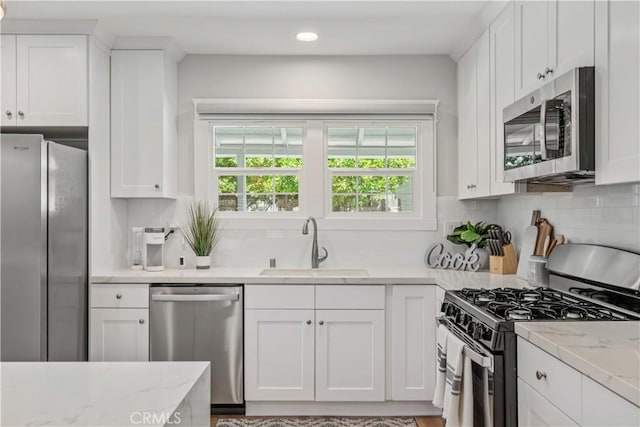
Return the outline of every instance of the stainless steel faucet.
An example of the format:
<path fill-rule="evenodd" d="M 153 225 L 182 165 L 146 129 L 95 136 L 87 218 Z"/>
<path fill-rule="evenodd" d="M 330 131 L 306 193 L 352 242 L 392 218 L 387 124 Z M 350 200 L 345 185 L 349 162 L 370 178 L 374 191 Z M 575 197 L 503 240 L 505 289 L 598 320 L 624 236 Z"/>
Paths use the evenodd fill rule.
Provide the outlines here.
<path fill-rule="evenodd" d="M 311 257 L 311 265 L 313 269 L 318 268 L 320 263 L 326 260 L 328 256 L 328 252 L 325 247 L 322 247 L 324 254 L 323 256 L 319 256 L 318 250 L 317 237 L 317 223 L 315 217 L 310 217 L 305 220 L 303 225 L 302 232 L 303 236 L 308 234 L 308 225 L 310 221 L 313 226 L 313 239 Z"/>

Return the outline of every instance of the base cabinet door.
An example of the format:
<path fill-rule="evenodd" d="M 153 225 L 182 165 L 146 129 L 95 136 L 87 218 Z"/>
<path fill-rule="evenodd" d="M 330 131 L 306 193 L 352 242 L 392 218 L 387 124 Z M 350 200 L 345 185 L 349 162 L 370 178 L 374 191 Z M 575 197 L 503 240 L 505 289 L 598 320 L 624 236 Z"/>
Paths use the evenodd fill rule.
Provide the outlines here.
<path fill-rule="evenodd" d="M 565 414 L 554 406 L 525 382 L 518 378 L 518 425 L 522 427 L 547 427 L 576 426 L 578 425 Z"/>
<path fill-rule="evenodd" d="M 408 401 L 412 400 L 425 401 L 433 399 L 435 387 L 436 355 L 434 349 L 436 328 L 434 299 L 436 286 L 406 286 L 394 285 L 392 299 L 392 351 L 392 399 L 398 401 Z"/>
<path fill-rule="evenodd" d="M 385 338 L 385 323 L 384 310 L 316 310 L 316 401 L 385 401 L 385 396 Z"/>
<path fill-rule="evenodd" d="M 584 426 L 640 426 L 640 408 L 585 376 L 583 376 L 582 388 L 583 408 L 582 417 Z"/>
<path fill-rule="evenodd" d="M 314 310 L 267 310 L 251 309 L 245 311 L 245 397 L 247 401 L 314 401 Z"/>
<path fill-rule="evenodd" d="M 149 361 L 149 338 L 148 309 L 129 309 L 93 308 L 90 314 L 90 338 L 89 361 Z"/>

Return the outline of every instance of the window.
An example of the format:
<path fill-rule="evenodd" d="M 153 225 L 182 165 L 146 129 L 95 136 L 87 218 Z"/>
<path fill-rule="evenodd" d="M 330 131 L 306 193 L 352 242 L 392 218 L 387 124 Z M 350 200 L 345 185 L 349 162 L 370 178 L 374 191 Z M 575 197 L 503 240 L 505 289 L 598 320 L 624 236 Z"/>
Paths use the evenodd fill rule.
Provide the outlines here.
<path fill-rule="evenodd" d="M 261 125 L 222 125 L 213 127 L 213 134 L 219 211 L 265 212 L 286 211 L 299 211 L 300 188 L 299 175 L 303 168 L 303 140 L 304 128 L 300 125 L 273 125 L 269 126 Z"/>
<path fill-rule="evenodd" d="M 337 230 L 435 230 L 437 226 L 436 211 L 435 117 L 437 101 L 301 100 L 194 100 L 195 109 L 194 132 L 194 194 L 197 199 L 207 199 L 218 203 L 225 229 L 298 229 L 303 218 L 314 216 L 321 228 Z"/>
<path fill-rule="evenodd" d="M 416 195 L 414 191 L 415 176 L 418 164 L 417 157 L 417 125 L 383 125 L 377 123 L 360 125 L 338 125 L 330 124 L 326 126 L 327 154 L 327 164 L 330 180 L 331 212 L 373 212 L 402 213 L 413 212 Z"/>

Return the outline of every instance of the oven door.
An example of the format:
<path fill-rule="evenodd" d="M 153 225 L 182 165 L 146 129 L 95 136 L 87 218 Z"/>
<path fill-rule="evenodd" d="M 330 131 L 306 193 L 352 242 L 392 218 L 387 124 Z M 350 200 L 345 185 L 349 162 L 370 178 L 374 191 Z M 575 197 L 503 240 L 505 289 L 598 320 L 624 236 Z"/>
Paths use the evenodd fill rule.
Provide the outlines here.
<path fill-rule="evenodd" d="M 505 366 L 503 354 L 493 354 L 483 346 L 475 341 L 445 317 L 439 317 L 438 320 L 451 332 L 465 343 L 464 355 L 472 361 L 471 377 L 473 392 L 474 427 L 504 427 L 516 424 L 506 422 L 507 416 L 507 407 L 505 388 Z M 515 389 L 511 394 L 515 397 Z M 518 421 L 514 417 L 513 422 Z M 512 404 L 515 410 L 516 405 Z"/>

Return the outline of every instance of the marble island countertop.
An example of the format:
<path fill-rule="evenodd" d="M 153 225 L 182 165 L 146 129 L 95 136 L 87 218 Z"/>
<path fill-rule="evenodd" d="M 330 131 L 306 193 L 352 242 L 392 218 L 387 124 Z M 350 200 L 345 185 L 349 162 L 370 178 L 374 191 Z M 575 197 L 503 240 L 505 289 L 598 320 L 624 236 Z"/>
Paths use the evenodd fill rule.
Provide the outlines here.
<path fill-rule="evenodd" d="M 148 272 L 140 270 L 121 269 L 101 274 L 94 274 L 91 278 L 92 283 L 220 283 L 269 284 L 425 284 L 436 284 L 446 290 L 454 290 L 466 287 L 483 288 L 515 287 L 520 288 L 527 286 L 527 282 L 518 278 L 514 275 L 503 275 L 491 274 L 487 271 L 473 272 L 433 269 L 420 267 L 367 268 L 367 275 L 345 277 L 335 276 L 287 276 L 261 275 L 260 272 L 265 268 L 255 267 L 213 267 L 209 270 L 180 269 L 170 269 L 160 272 Z"/>
<path fill-rule="evenodd" d="M 181 426 L 209 425 L 210 385 L 209 362 L 4 362 L 0 364 L 2 404 L 0 426 L 129 426 L 134 425 L 159 426 L 175 424 L 179 417 Z"/>
<path fill-rule="evenodd" d="M 640 321 L 581 321 L 575 322 L 563 321 L 561 322 L 516 322 L 515 327 L 516 334 L 561 360 L 570 366 L 638 406 L 640 406 Z"/>

